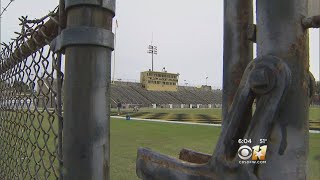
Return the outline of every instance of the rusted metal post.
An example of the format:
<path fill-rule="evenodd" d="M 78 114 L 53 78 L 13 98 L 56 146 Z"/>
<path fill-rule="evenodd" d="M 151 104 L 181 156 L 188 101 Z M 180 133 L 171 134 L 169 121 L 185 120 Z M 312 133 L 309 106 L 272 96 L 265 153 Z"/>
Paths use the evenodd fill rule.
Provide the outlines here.
<path fill-rule="evenodd" d="M 319 28 L 320 26 L 320 15 L 316 16 L 313 16 L 305 18 L 302 20 L 302 24 L 304 28 Z"/>
<path fill-rule="evenodd" d="M 235 95 L 238 88 L 244 72 L 248 64 L 253 58 L 253 48 L 252 43 L 249 39 L 248 34 L 248 28 L 252 25 L 253 19 L 253 4 L 252 0 L 224 0 L 224 32 L 223 65 L 223 85 L 222 108 L 222 131 L 227 127 L 230 122 L 228 120 L 231 118 L 227 118 L 228 112 L 230 109 Z M 243 124 L 248 124 L 251 118 L 251 106 L 250 109 L 243 119 Z M 248 126 L 241 126 L 237 134 L 238 138 L 242 138 L 246 130 L 244 127 Z M 235 141 L 230 143 L 230 145 L 234 151 L 238 150 L 239 144 Z M 220 140 L 216 146 L 221 146 Z"/>
<path fill-rule="evenodd" d="M 257 173 L 258 177 L 263 177 L 263 179 L 307 179 L 306 169 L 306 165 L 308 153 L 308 131 L 309 85 L 308 32 L 302 26 L 301 21 L 307 14 L 307 4 L 308 0 L 257 0 L 257 43 L 258 57 L 269 55 L 274 55 L 284 60 L 288 65 L 292 73 L 292 85 L 289 87 L 287 96 L 279 110 L 279 115 L 276 119 L 276 123 L 271 132 L 268 142 L 267 165 L 258 167 Z M 278 141 L 286 134 L 287 142 L 287 146 L 283 155 L 277 153 L 281 141 Z"/>
<path fill-rule="evenodd" d="M 56 40 L 55 48 L 58 50 L 65 48 L 65 76 L 64 107 L 63 148 L 64 180 L 86 180 L 90 179 L 99 180 L 106 180 L 110 179 L 109 171 L 110 161 L 110 110 L 109 106 L 110 102 L 111 60 L 111 54 L 113 47 L 112 19 L 114 16 L 115 0 L 104 0 L 100 1 L 92 0 L 66 0 L 67 27 Z"/>
<path fill-rule="evenodd" d="M 241 80 L 244 71 L 248 64 L 253 58 L 253 50 L 252 43 L 249 39 L 247 35 L 247 30 L 248 26 L 252 24 L 253 20 L 253 6 L 252 0 L 224 0 L 224 34 L 223 57 L 223 88 L 222 115 L 222 119 L 225 120 L 228 112 Z M 227 122 L 224 121 L 222 122 L 223 128 Z"/>
<path fill-rule="evenodd" d="M 55 66 L 56 70 L 57 87 L 56 108 L 58 120 L 58 150 L 59 170 L 60 168 L 59 176 L 59 180 L 63 180 L 63 170 L 62 172 L 63 166 L 63 156 L 62 152 L 63 134 L 63 110 L 62 103 L 63 101 L 62 97 L 63 77 L 63 72 L 61 72 L 62 53 L 58 52 Z M 60 34 L 63 28 L 65 28 L 65 1 L 63 0 L 59 0 L 59 23 L 60 25 L 58 29 L 58 33 Z"/>

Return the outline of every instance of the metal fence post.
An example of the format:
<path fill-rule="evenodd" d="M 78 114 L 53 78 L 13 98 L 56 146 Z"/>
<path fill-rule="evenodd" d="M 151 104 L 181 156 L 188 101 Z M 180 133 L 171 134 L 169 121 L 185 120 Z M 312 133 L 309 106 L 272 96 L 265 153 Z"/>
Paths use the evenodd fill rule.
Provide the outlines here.
<path fill-rule="evenodd" d="M 272 130 L 268 143 L 268 151 L 277 152 L 281 142 L 276 139 L 286 138 L 286 149 L 283 155 L 276 153 L 268 153 L 268 166 L 261 166 L 257 172 L 258 176 L 267 179 L 307 179 L 306 168 L 307 157 L 309 144 L 308 143 L 309 130 L 308 115 L 310 95 L 309 77 L 308 40 L 308 31 L 302 27 L 301 21 L 307 14 L 307 0 L 257 0 L 257 26 L 259 29 L 257 32 L 257 46 L 258 56 L 273 55 L 278 57 L 288 64 L 292 73 L 292 84 L 288 90 L 287 98 L 284 101 L 282 106 L 279 111 L 279 115 L 276 120 L 278 122 Z M 273 172 L 277 169 L 277 173 Z"/>
<path fill-rule="evenodd" d="M 252 0 L 224 0 L 224 23 L 223 66 L 223 86 L 222 109 L 222 123 L 224 127 L 227 122 L 224 121 L 225 119 L 241 80 L 244 71 L 248 64 L 253 58 L 253 50 L 252 43 L 247 36 L 247 32 L 248 26 L 252 24 L 253 20 L 253 5 Z"/>
<path fill-rule="evenodd" d="M 252 0 L 224 0 L 224 22 L 223 67 L 223 83 L 222 106 L 222 129 L 226 128 L 230 122 L 228 122 L 227 114 L 230 109 L 235 96 L 237 91 L 244 72 L 248 64 L 253 58 L 253 43 L 249 39 L 248 32 L 248 28 L 253 22 L 253 4 Z M 244 118 L 243 124 L 249 124 L 251 117 L 251 108 L 245 116 L 248 118 Z M 242 138 L 246 131 L 245 126 L 241 126 L 237 137 Z M 239 144 L 236 142 L 229 144 L 235 152 L 238 148 Z M 217 146 L 220 146 L 219 142 Z"/>
<path fill-rule="evenodd" d="M 110 153 L 110 96 L 109 98 L 110 88 L 111 54 L 113 47 L 112 19 L 114 16 L 115 0 L 66 0 L 65 4 L 67 17 L 67 25 L 66 29 L 62 31 L 56 42 L 56 48 L 61 48 L 65 47 L 65 61 L 66 63 L 65 70 L 64 113 L 63 146 L 64 179 L 69 180 L 86 180 L 90 179 L 95 180 L 109 179 Z"/>

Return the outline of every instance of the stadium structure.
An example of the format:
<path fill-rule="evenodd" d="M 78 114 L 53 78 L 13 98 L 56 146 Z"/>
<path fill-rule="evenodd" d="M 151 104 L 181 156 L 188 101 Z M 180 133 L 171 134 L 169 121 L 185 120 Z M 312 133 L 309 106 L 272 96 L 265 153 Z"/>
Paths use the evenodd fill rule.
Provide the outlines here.
<path fill-rule="evenodd" d="M 204 85 L 199 87 L 185 86 L 179 86 L 178 83 L 179 74 L 169 73 L 165 71 L 161 72 L 153 71 L 144 71 L 146 72 L 141 72 L 140 83 L 134 82 L 114 81 L 111 85 L 111 98 L 110 107 L 115 108 L 120 101 L 124 108 L 130 108 L 136 106 L 140 107 L 163 108 L 208 108 L 221 107 L 222 101 L 222 91 L 218 89 L 216 90 L 212 90 L 211 86 Z M 36 90 L 39 100 L 36 102 L 39 107 L 47 107 L 54 108 L 54 104 L 55 98 L 49 89 L 52 88 L 53 91 L 56 91 L 57 83 L 56 79 L 44 78 L 38 80 Z M 42 93 L 48 96 L 41 96 Z"/>
<path fill-rule="evenodd" d="M 218 89 L 212 89 L 211 86 L 203 85 L 198 87 L 190 86 L 179 86 L 178 84 L 179 74 L 151 71 L 144 71 L 146 72 L 141 72 L 140 83 L 135 82 L 115 81 L 111 84 L 111 101 L 110 103 L 112 108 L 116 107 L 118 102 L 122 102 L 123 108 L 130 108 L 136 106 L 140 107 L 161 108 L 220 108 L 222 103 L 222 90 Z M 56 91 L 57 81 L 49 78 L 44 78 L 38 81 L 36 90 L 38 97 L 37 105 L 40 107 L 45 107 L 43 106 L 54 108 L 54 96 L 49 92 L 50 84 L 53 84 L 52 90 Z M 320 95 L 318 90 L 310 103 L 316 106 L 320 106 Z M 43 93 L 48 95 L 46 96 L 42 96 Z"/>
<path fill-rule="evenodd" d="M 207 86 L 198 87 L 182 86 L 178 86 L 176 91 L 151 91 L 143 88 L 141 83 L 129 82 L 123 82 L 115 81 L 111 86 L 111 107 L 116 107 L 117 102 L 119 101 L 124 104 L 126 108 L 137 105 L 141 107 L 150 107 L 157 108 L 155 107 L 170 108 L 206 108 L 221 107 L 222 99 L 222 90 L 213 90 Z"/>
<path fill-rule="evenodd" d="M 190 86 L 179 86 L 178 84 L 179 74 L 165 72 L 145 71 L 140 73 L 140 83 L 135 82 L 115 81 L 111 84 L 111 100 L 110 104 L 112 108 L 116 107 L 118 102 L 122 102 L 123 108 L 130 108 L 136 106 L 140 107 L 161 108 L 220 108 L 222 103 L 222 90 L 218 89 L 212 89 L 211 86 L 203 85 L 198 87 Z M 37 81 L 37 92 L 42 91 L 42 93 L 49 94 L 50 82 L 53 81 L 53 90 L 56 90 L 57 81 L 47 78 Z M 38 96 L 39 99 L 37 103 L 39 107 L 45 106 L 53 108 L 54 106 L 54 97 L 48 95 L 47 97 Z M 311 104 L 318 106 L 320 105 L 320 97 L 317 93 L 313 98 Z"/>
<path fill-rule="evenodd" d="M 111 107 L 116 107 L 117 102 L 121 102 L 127 108 L 134 106 L 159 108 L 206 108 L 221 107 L 222 99 L 222 90 L 212 90 L 211 86 L 204 85 L 200 87 L 180 86 L 178 84 L 179 74 L 169 73 L 166 71 L 159 72 L 150 70 L 148 71 L 141 72 L 140 77 L 140 83 L 132 82 L 128 82 L 116 81 L 112 83 L 111 88 Z"/>

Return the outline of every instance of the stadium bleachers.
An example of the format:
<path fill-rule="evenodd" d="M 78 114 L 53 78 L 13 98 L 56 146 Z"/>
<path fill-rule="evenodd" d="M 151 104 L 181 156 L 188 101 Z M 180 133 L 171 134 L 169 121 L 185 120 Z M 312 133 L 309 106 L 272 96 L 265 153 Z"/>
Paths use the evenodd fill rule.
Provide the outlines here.
<path fill-rule="evenodd" d="M 179 86 L 177 92 L 153 91 L 149 91 L 141 87 L 141 83 L 127 82 L 116 82 L 111 85 L 111 104 L 114 108 L 116 106 L 116 102 L 119 101 L 125 104 L 130 104 L 139 105 L 144 107 L 148 107 L 154 104 L 221 104 L 222 100 L 222 94 L 221 90 L 210 90 L 203 88 L 191 87 Z"/>
<path fill-rule="evenodd" d="M 147 106 L 152 104 L 146 97 L 133 90 L 132 89 L 130 86 L 123 84 L 112 84 L 111 89 L 111 93 L 112 105 L 115 105 L 117 101 L 119 101 L 125 104 L 138 104 L 143 106 Z"/>
<path fill-rule="evenodd" d="M 133 90 L 137 92 L 141 95 L 147 98 L 151 103 L 152 104 L 181 104 L 181 102 L 173 97 L 169 94 L 167 92 L 155 91 L 148 91 L 143 88 L 140 86 L 130 86 Z"/>
<path fill-rule="evenodd" d="M 184 87 L 178 87 L 178 91 L 176 92 L 167 92 L 170 94 L 181 101 L 182 102 L 184 103 L 182 104 L 207 104 L 203 99 L 196 96 L 191 92 Z"/>

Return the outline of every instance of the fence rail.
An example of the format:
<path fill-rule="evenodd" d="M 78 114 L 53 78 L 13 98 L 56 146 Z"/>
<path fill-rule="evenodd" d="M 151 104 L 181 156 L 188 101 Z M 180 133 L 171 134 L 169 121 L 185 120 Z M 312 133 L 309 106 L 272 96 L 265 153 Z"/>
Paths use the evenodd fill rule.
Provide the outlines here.
<path fill-rule="evenodd" d="M 59 179 L 62 173 L 61 165 L 62 161 L 61 147 L 62 141 L 62 122 L 61 105 L 60 97 L 61 99 L 61 81 L 56 77 L 63 77 L 60 64 L 60 55 L 50 50 L 49 44 L 58 34 L 59 24 L 58 8 L 44 17 L 36 20 L 30 20 L 25 17 L 20 18 L 21 31 L 16 33 L 17 37 L 8 44 L 4 44 L 0 56 L 0 158 L 0 179 Z"/>

